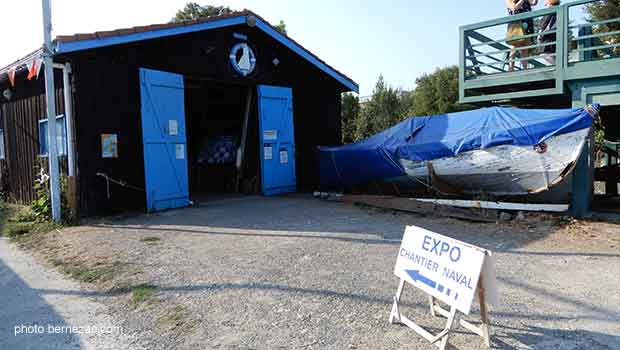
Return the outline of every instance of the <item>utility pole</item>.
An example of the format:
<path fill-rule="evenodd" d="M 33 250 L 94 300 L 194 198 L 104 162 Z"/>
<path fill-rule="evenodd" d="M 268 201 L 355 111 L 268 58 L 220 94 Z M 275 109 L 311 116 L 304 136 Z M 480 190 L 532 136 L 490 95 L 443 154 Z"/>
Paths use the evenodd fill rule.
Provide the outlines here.
<path fill-rule="evenodd" d="M 44 67 L 47 114 L 48 144 L 48 155 L 52 212 L 52 217 L 55 222 L 61 222 L 60 178 L 57 149 L 56 128 L 56 108 L 54 78 L 53 54 L 52 39 L 51 0 L 42 0 L 43 16 L 43 28 L 44 36 L 43 55 L 42 53 Z"/>

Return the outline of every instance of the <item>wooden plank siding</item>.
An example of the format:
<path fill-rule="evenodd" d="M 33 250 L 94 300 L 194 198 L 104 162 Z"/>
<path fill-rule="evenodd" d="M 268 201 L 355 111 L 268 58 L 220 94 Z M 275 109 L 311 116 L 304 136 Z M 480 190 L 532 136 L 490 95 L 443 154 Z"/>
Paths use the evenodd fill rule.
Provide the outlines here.
<path fill-rule="evenodd" d="M 58 56 L 57 60 L 70 62 L 73 69 L 74 89 L 74 108 L 79 189 L 80 213 L 86 216 L 143 210 L 146 202 L 145 193 L 139 190 L 145 187 L 142 137 L 139 68 L 146 68 L 182 74 L 189 81 L 196 83 L 200 81 L 234 86 L 238 89 L 255 88 L 259 84 L 291 87 L 293 91 L 293 102 L 295 130 L 297 187 L 299 191 L 311 191 L 318 188 L 318 166 L 317 145 L 337 145 L 341 143 L 341 94 L 345 88 L 321 71 L 256 28 L 241 25 L 235 27 L 213 30 L 102 48 Z M 242 78 L 230 65 L 230 48 L 240 40 L 235 38 L 234 33 L 245 35 L 258 58 L 254 74 Z M 259 174 L 258 119 L 254 107 L 250 121 L 245 174 L 249 177 Z M 118 158 L 103 158 L 101 154 L 101 134 L 118 134 Z M 109 187 L 104 177 L 97 174 L 103 174 L 127 184 L 133 188 L 111 183 Z"/>
<path fill-rule="evenodd" d="M 39 119 L 45 119 L 46 109 L 45 94 L 38 94 L 33 96 L 19 98 L 1 105 L 1 125 L 4 130 L 5 158 L 2 162 L 2 169 L 0 182 L 5 186 L 4 190 L 8 200 L 15 203 L 24 204 L 29 204 L 37 197 L 33 187 L 35 179 L 41 166 L 46 166 L 47 160 L 39 156 Z M 58 114 L 64 114 L 63 89 L 56 89 L 56 100 Z M 65 155 L 61 159 L 61 168 L 66 173 L 66 159 Z"/>
<path fill-rule="evenodd" d="M 143 210 L 146 204 L 141 115 L 139 68 L 145 68 L 182 74 L 190 84 L 209 84 L 227 86 L 234 90 L 255 89 L 259 84 L 291 87 L 293 91 L 293 104 L 295 129 L 297 189 L 301 191 L 312 191 L 318 187 L 319 172 L 317 146 L 341 144 L 341 94 L 348 88 L 284 45 L 255 27 L 244 24 L 235 26 L 56 55 L 56 63 L 70 63 L 72 67 L 74 133 L 75 137 L 77 189 L 80 215 L 87 216 Z M 42 75 L 37 81 L 28 81 L 23 75 L 16 78 L 16 87 L 10 87 L 17 95 L 9 102 L 0 99 L 0 108 L 6 117 L 4 123 L 7 153 L 5 178 L 11 201 L 27 204 L 34 199 L 33 185 L 39 161 L 38 121 L 43 118 L 45 106 Z M 241 76 L 230 64 L 230 49 L 240 41 L 239 36 L 245 37 L 256 55 L 256 69 L 248 76 Z M 259 177 L 260 146 L 258 139 L 258 118 L 255 99 L 249 129 L 246 170 L 247 177 Z M 116 134 L 118 138 L 118 158 L 104 158 L 101 151 L 101 134 Z M 186 113 L 194 105 L 198 111 L 202 108 L 197 96 L 194 100 L 187 98 Z M 61 88 L 57 91 L 58 113 L 64 112 Z M 60 70 L 55 70 L 56 87 L 63 86 Z M 216 118 L 212 117 L 208 122 L 216 128 Z M 7 82 L 0 82 L 0 90 L 7 88 Z M 66 169 L 66 160 L 62 157 L 61 168 Z M 118 182 L 107 182 L 108 177 Z"/>

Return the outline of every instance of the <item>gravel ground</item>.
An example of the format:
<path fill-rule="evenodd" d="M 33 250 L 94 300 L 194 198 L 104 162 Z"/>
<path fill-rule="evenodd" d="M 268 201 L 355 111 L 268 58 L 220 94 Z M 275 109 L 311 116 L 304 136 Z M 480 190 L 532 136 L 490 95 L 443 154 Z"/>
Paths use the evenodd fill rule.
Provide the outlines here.
<path fill-rule="evenodd" d="M 93 350 L 102 349 L 119 350 L 142 349 L 132 344 L 135 340 L 118 328 L 113 318 L 106 313 L 107 309 L 102 305 L 89 299 L 75 282 L 68 280 L 56 271 L 51 271 L 37 263 L 32 257 L 9 244 L 5 238 L 0 237 L 0 349 L 38 350 L 53 349 L 84 349 Z M 70 327 L 83 327 L 78 329 L 80 333 L 69 331 Z"/>
<path fill-rule="evenodd" d="M 94 297 L 106 305 L 126 329 L 140 333 L 142 341 L 151 349 L 428 349 L 432 347 L 406 327 L 387 324 L 391 303 L 398 281 L 392 271 L 405 225 L 416 225 L 496 251 L 501 305 L 491 310 L 493 347 L 504 349 L 540 349 L 585 350 L 620 349 L 620 276 L 615 269 L 620 263 L 620 225 L 600 222 L 578 222 L 559 227 L 557 219 L 541 216 L 529 217 L 520 222 L 480 224 L 450 219 L 374 210 L 298 196 L 283 198 L 252 197 L 211 202 L 201 207 L 115 220 L 105 220 L 47 236 L 36 248 L 41 257 L 79 258 L 84 261 L 119 261 L 129 266 L 106 283 L 85 285 Z M 430 318 L 425 296 L 409 287 L 403 295 L 404 313 L 436 331 L 442 326 L 441 320 Z M 156 293 L 148 302 L 136 305 L 120 286 L 133 285 L 145 282 L 156 287 Z M 458 349 L 482 349 L 480 339 L 459 327 L 449 342 Z M 475 319 L 475 311 L 468 318 Z"/>

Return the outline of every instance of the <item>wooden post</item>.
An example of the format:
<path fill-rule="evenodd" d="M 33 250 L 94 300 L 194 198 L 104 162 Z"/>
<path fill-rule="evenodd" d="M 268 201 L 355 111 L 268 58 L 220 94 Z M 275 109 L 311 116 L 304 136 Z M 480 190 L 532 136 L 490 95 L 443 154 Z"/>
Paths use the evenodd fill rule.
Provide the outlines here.
<path fill-rule="evenodd" d="M 441 341 L 439 345 L 440 350 L 445 350 L 447 346 L 448 342 L 449 334 L 452 329 L 454 322 L 456 318 L 457 311 L 456 307 L 452 306 L 448 318 L 446 327 L 443 332 L 438 335 L 437 337 L 441 337 Z M 445 332 L 444 336 L 441 334 Z"/>
<path fill-rule="evenodd" d="M 437 316 L 435 310 L 435 299 L 434 297 L 429 295 L 429 299 L 430 309 L 431 316 L 435 317 Z"/>
<path fill-rule="evenodd" d="M 436 346 L 441 350 L 445 350 L 447 346 L 449 335 L 453 327 L 457 315 L 457 311 L 456 307 L 451 307 L 450 311 L 445 310 L 438 306 L 438 312 L 447 318 L 446 325 L 442 331 L 436 335 L 432 334 L 407 317 L 401 314 L 399 308 L 399 304 L 406 281 L 401 279 L 395 296 L 389 320 L 390 324 L 402 324 L 410 328 L 428 341 Z M 434 316 L 434 297 L 428 296 L 431 303 L 431 312 Z"/>
<path fill-rule="evenodd" d="M 73 219 L 77 220 L 78 216 L 78 208 L 77 185 L 77 181 L 75 176 L 68 176 L 67 197 L 68 201 L 68 205 Z"/>
<path fill-rule="evenodd" d="M 591 203 L 593 191 L 593 161 L 594 141 L 593 132 L 592 130 L 585 143 L 581 154 L 577 161 L 577 163 L 573 172 L 571 206 L 571 211 L 574 216 L 578 218 L 588 217 L 591 213 Z"/>
<path fill-rule="evenodd" d="M 247 138 L 249 119 L 251 108 L 251 103 L 253 95 L 254 86 L 249 86 L 247 94 L 242 133 L 240 144 L 237 155 L 237 173 L 236 186 L 235 191 L 239 192 L 240 187 L 240 183 L 243 177 L 243 167 Z"/>
<path fill-rule="evenodd" d="M 483 285 L 483 278 L 484 277 L 480 276 L 478 287 L 478 294 L 480 306 L 481 324 L 480 328 L 482 332 L 481 336 L 486 346 L 489 348 L 491 347 L 489 329 L 488 313 L 486 305 L 485 295 L 485 291 Z"/>
<path fill-rule="evenodd" d="M 72 88 L 70 74 L 72 73 L 70 64 L 68 63 L 62 66 L 63 76 L 63 92 L 65 115 L 67 134 L 67 144 L 68 174 L 71 177 L 75 176 L 75 149 L 74 130 L 73 111 Z"/>
<path fill-rule="evenodd" d="M 400 313 L 399 306 L 400 299 L 405 285 L 405 280 L 401 279 L 395 296 L 389 320 L 390 324 L 403 324 L 412 329 L 421 336 L 442 350 L 446 348 L 449 335 L 457 318 L 457 309 L 453 306 L 448 310 L 436 303 L 437 299 L 432 296 L 428 297 L 431 315 L 443 317 L 447 319 L 446 326 L 441 332 L 436 335 L 432 334 L 405 316 Z M 480 302 L 480 306 L 481 324 L 478 326 L 464 319 L 459 319 L 459 324 L 464 328 L 483 338 L 483 342 L 487 348 L 491 348 L 488 312 L 485 297 L 485 291 L 483 287 L 481 275 L 477 288 L 478 297 Z"/>
<path fill-rule="evenodd" d="M 401 279 L 395 296 L 393 305 L 389 320 L 390 324 L 400 323 L 400 312 L 398 308 L 398 304 L 404 288 L 405 283 L 405 279 Z"/>

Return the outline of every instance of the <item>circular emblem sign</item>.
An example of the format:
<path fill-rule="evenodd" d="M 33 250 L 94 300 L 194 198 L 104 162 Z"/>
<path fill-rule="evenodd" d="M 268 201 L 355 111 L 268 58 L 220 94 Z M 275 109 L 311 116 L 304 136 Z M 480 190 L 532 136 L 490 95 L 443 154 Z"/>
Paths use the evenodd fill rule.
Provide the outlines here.
<path fill-rule="evenodd" d="M 243 76 L 247 76 L 253 72 L 256 66 L 256 59 L 255 55 L 253 51 L 247 43 L 239 43 L 234 45 L 230 53 L 230 61 L 233 67 L 237 72 Z"/>

